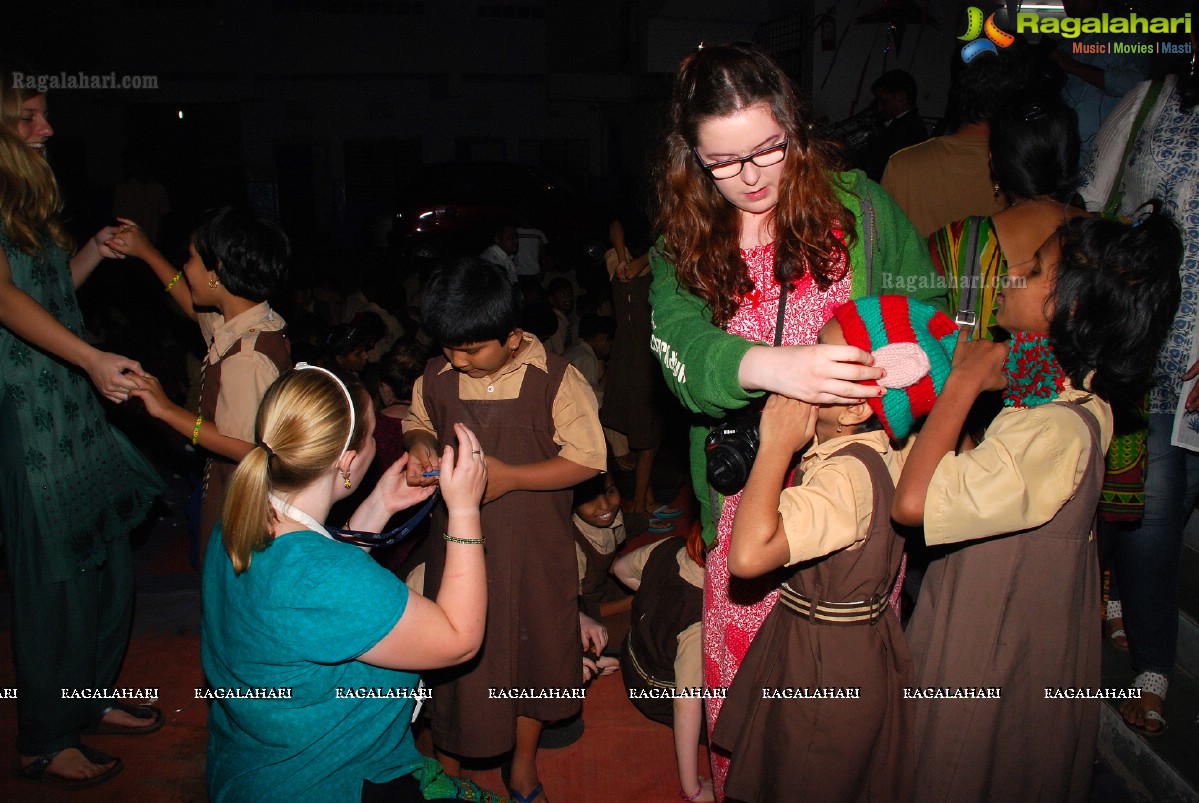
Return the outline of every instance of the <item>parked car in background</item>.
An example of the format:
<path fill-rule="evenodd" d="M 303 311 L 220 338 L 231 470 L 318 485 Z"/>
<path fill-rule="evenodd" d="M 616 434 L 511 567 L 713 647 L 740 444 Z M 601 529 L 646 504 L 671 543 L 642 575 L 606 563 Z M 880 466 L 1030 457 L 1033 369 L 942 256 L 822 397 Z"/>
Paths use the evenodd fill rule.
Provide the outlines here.
<path fill-rule="evenodd" d="M 544 231 L 549 241 L 547 258 L 555 268 L 562 269 L 599 262 L 607 246 L 608 215 L 602 208 L 528 166 L 501 162 L 450 162 L 423 164 L 399 193 L 386 239 L 405 264 L 418 266 L 451 257 L 477 254 L 492 243 L 495 227 L 527 215 L 531 225 Z"/>

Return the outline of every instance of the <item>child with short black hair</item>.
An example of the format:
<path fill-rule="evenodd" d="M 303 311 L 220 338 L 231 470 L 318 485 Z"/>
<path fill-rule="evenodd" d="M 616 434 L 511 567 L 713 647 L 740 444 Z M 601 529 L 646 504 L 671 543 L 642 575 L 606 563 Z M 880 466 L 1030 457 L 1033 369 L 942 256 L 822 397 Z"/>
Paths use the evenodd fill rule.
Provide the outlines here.
<path fill-rule="evenodd" d="M 201 371 L 199 416 L 171 401 L 153 376 L 137 376 L 140 389 L 130 393 L 145 403 L 147 411 L 209 454 L 201 508 L 199 555 L 203 558 L 208 537 L 220 515 L 226 484 L 238 462 L 253 449 L 255 414 L 266 391 L 283 370 L 291 367 L 290 345 L 284 332 L 285 322 L 271 307 L 267 300 L 282 288 L 290 255 L 289 239 L 277 224 L 251 210 L 225 206 L 208 211 L 191 236 L 188 261 L 178 272 L 151 243 L 133 221 L 122 219 L 123 227 L 110 243 L 114 250 L 143 259 L 164 284 L 169 295 L 189 318 L 197 321 L 209 350 Z"/>
<path fill-rule="evenodd" d="M 1112 430 L 1111 403 L 1140 401 L 1149 383 L 1157 354 L 1179 304 L 1182 246 L 1177 226 L 1156 211 L 1131 225 L 1084 217 L 1071 219 L 1042 245 L 1031 262 L 1011 265 L 997 300 L 996 324 L 1012 334 L 1010 345 L 983 341 L 959 344 L 951 376 L 906 460 L 891 513 L 902 525 L 922 525 L 928 544 L 955 548 L 928 567 L 908 630 L 918 688 L 961 687 L 999 689 L 994 699 L 915 699 L 916 801 L 1021 799 L 1084 800 L 1090 783 L 1101 702 L 1093 699 L 1048 699 L 1047 689 L 1097 689 L 1100 685 L 1101 630 L 1096 620 L 1100 578 L 1093 527 Z M 974 449 L 958 452 L 958 441 L 967 410 L 985 390 L 1003 390 L 1005 405 Z"/>
<path fill-rule="evenodd" d="M 594 396 L 580 373 L 518 327 L 517 291 L 498 268 L 474 259 L 462 259 L 437 271 L 426 288 L 422 326 L 441 346 L 443 355 L 430 361 L 415 387 L 404 429 L 409 454 L 408 481 L 414 485 L 435 483 L 441 449 L 452 437 L 452 424 L 465 423 L 477 434 L 488 459 L 488 481 L 481 521 L 488 537 L 489 605 L 486 642 L 475 660 L 436 679 L 432 713 L 433 739 L 447 773 L 459 773 L 459 757 L 486 757 L 514 751 L 507 783 L 514 800 L 532 800 L 542 793 L 536 765 L 537 744 L 544 723 L 573 716 L 581 709 L 577 699 L 494 699 L 488 689 L 552 689 L 579 686 L 581 655 L 577 601 L 577 569 L 571 537 L 571 487 L 604 469 L 606 454 Z M 435 549 L 428 562 L 424 589 L 432 596 L 440 585 L 445 551 Z M 443 510 L 433 524 L 434 533 L 444 526 Z"/>

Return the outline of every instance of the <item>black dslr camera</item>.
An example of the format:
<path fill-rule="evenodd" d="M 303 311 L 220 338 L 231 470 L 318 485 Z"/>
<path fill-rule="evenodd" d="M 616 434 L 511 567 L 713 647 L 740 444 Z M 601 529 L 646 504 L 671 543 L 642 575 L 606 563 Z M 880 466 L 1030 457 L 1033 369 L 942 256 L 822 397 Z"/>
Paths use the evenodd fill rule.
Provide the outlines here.
<path fill-rule="evenodd" d="M 739 492 L 746 483 L 759 447 L 759 427 L 761 412 L 757 408 L 743 412 L 716 426 L 712 427 L 705 441 L 706 471 L 709 485 L 718 492 L 726 496 Z"/>

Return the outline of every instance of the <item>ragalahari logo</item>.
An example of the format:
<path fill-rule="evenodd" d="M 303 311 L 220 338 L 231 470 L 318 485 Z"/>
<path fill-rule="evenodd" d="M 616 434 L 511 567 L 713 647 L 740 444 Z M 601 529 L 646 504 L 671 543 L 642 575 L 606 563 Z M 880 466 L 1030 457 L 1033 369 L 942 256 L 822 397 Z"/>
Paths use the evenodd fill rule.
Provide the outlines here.
<path fill-rule="evenodd" d="M 961 56 L 965 63 L 969 63 L 983 53 L 998 54 L 998 48 L 1006 48 L 1012 45 L 1015 40 L 1014 36 L 998 27 L 993 13 L 985 18 L 982 9 L 972 6 L 967 9 L 967 31 L 957 39 L 968 43 L 962 47 Z"/>

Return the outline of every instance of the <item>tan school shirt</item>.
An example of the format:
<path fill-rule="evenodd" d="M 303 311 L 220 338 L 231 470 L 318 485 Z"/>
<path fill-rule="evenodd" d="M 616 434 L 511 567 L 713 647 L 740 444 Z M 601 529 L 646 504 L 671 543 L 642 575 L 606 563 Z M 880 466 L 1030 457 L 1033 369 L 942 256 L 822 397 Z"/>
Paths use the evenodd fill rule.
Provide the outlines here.
<path fill-rule="evenodd" d="M 924 513 L 925 540 L 929 545 L 950 544 L 1017 532 L 1041 526 L 1053 518 L 1076 491 L 1092 456 L 1089 429 L 1077 413 L 1060 404 L 1049 403 L 1031 408 L 1006 408 L 993 420 L 982 442 L 973 450 L 945 456 L 934 471 L 927 492 Z M 1068 379 L 1059 401 L 1078 401 L 1098 419 L 1101 441 L 1098 447 L 1106 451 L 1112 436 L 1112 408 L 1098 397 L 1072 388 Z"/>
<path fill-rule="evenodd" d="M 882 430 L 837 437 L 813 447 L 802 458 L 799 466 L 804 474 L 801 485 L 783 489 L 778 506 L 789 548 L 788 566 L 864 544 L 874 515 L 872 485 L 868 469 L 858 458 L 834 454 L 852 443 L 860 443 L 877 452 L 882 458 L 893 481 L 898 481 L 907 451 L 893 449 L 886 433 Z M 890 511 L 882 511 L 883 515 L 890 516 Z"/>
<path fill-rule="evenodd" d="M 677 640 L 678 646 L 673 666 L 675 675 L 676 689 L 699 688 L 703 686 L 702 661 L 701 621 L 693 624 L 678 634 Z M 687 553 L 686 548 L 678 549 L 676 557 L 679 568 L 679 577 L 694 587 L 702 589 L 704 582 L 704 569 L 695 563 Z M 651 553 L 661 542 L 655 542 L 634 550 L 621 558 L 630 574 L 640 580 Z"/>
<path fill-rule="evenodd" d="M 560 446 L 559 456 L 584 467 L 606 470 L 606 446 L 598 415 L 598 405 L 590 386 L 577 369 L 568 365 L 552 406 L 552 418 L 555 428 L 553 439 Z M 518 398 L 526 370 L 547 371 L 545 347 L 533 334 L 524 333 L 521 345 L 515 358 L 507 362 L 494 375 L 476 379 L 464 373 L 459 373 L 459 398 L 466 401 L 507 400 Z M 423 375 L 414 383 L 412 403 L 403 421 L 403 433 L 421 430 L 437 436 L 423 399 Z M 440 373 L 455 370 L 448 362 Z"/>
<path fill-rule="evenodd" d="M 259 405 L 267 389 L 280 375 L 274 362 L 265 355 L 252 349 L 247 344 L 237 353 L 224 360 L 221 371 L 221 385 L 218 396 L 214 424 L 221 435 L 253 443 L 255 422 Z M 244 336 L 258 332 L 272 332 L 284 329 L 286 322 L 265 301 L 227 320 L 218 312 L 197 312 L 197 318 L 204 340 L 208 344 L 207 365 L 215 364 L 228 349 Z"/>

